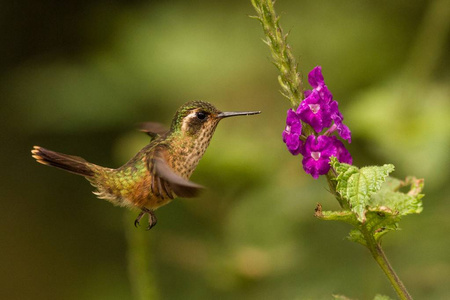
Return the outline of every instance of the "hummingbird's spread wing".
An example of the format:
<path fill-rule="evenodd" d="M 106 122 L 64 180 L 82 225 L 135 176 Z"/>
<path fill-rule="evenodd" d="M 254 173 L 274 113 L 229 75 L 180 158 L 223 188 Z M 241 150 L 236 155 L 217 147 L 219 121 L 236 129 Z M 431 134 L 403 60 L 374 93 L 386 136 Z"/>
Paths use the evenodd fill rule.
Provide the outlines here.
<path fill-rule="evenodd" d="M 197 196 L 201 189 L 205 188 L 204 187 L 188 180 L 175 173 L 169 166 L 165 160 L 164 155 L 165 149 L 158 149 L 155 151 L 155 155 L 152 160 L 154 168 L 155 173 L 154 177 L 158 177 L 163 180 L 162 185 L 159 179 L 158 184 L 164 186 L 165 182 L 169 184 L 170 188 L 174 191 L 177 196 L 182 197 L 188 198 Z"/>
<path fill-rule="evenodd" d="M 151 137 L 154 138 L 158 135 L 162 136 L 166 134 L 169 130 L 166 126 L 160 123 L 154 122 L 144 122 L 139 124 L 139 130 L 146 133 Z"/>

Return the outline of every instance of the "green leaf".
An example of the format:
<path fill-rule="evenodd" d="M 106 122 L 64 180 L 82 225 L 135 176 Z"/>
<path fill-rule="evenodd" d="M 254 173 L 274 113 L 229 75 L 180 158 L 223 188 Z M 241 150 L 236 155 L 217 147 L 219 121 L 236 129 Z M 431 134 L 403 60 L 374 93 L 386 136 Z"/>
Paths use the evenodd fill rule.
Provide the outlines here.
<path fill-rule="evenodd" d="M 422 190 L 424 185 L 422 179 L 417 179 L 414 177 L 408 177 L 404 182 L 395 178 L 388 177 L 386 182 L 385 182 L 377 193 L 373 194 L 368 205 L 368 209 L 366 227 L 369 232 L 374 236 L 377 241 L 385 234 L 390 231 L 399 229 L 398 222 L 401 218 L 403 216 L 414 213 L 420 213 L 423 209 L 421 200 L 424 195 L 420 193 Z M 401 192 L 400 189 L 409 186 L 409 191 L 406 193 Z"/>
<path fill-rule="evenodd" d="M 336 190 L 348 203 L 351 209 L 356 215 L 358 220 L 363 224 L 366 220 L 366 207 L 370 202 L 371 196 L 378 191 L 388 175 L 388 174 L 394 170 L 394 166 L 391 164 L 386 164 L 382 166 L 376 166 L 364 167 L 360 169 L 354 166 L 337 162 L 336 158 L 332 157 L 331 164 L 334 169 L 338 174 L 336 178 L 337 182 Z"/>
<path fill-rule="evenodd" d="M 422 203 L 423 194 L 419 193 L 423 190 L 423 180 L 410 177 L 403 181 L 390 177 L 388 177 L 386 182 L 382 186 L 380 190 L 372 196 L 367 207 L 366 220 L 364 224 L 355 225 L 356 228 L 350 232 L 348 239 L 361 244 L 367 245 L 361 231 L 362 227 L 370 233 L 377 241 L 388 232 L 399 229 L 398 223 L 402 216 L 414 213 L 419 213 L 423 210 Z M 409 190 L 406 194 L 400 191 L 400 189 L 409 186 Z"/>
<path fill-rule="evenodd" d="M 331 177 L 336 183 L 329 182 L 331 188 L 337 192 L 336 196 L 344 210 L 338 211 L 322 211 L 322 206 L 318 203 L 315 214 L 318 219 L 340 221 L 350 224 L 354 227 L 347 236 L 349 240 L 368 246 L 368 239 L 378 242 L 382 236 L 391 231 L 399 229 L 398 223 L 402 216 L 415 213 L 420 213 L 423 209 L 422 204 L 424 180 L 413 177 L 408 177 L 403 181 L 388 176 L 394 169 L 393 165 L 389 164 L 359 168 L 351 165 L 340 163 L 333 156 L 330 163 L 337 175 L 336 179 Z"/>
<path fill-rule="evenodd" d="M 398 224 L 397 224 L 400 219 L 399 215 L 392 212 L 384 211 L 386 212 L 380 211 L 371 211 L 367 213 L 367 221 L 365 226 L 369 233 L 373 235 L 376 241 L 377 241 L 384 235 L 390 231 L 398 230 Z"/>
<path fill-rule="evenodd" d="M 352 230 L 351 230 L 347 238 L 348 239 L 351 241 L 358 243 L 364 246 L 367 246 L 367 243 L 362 233 L 359 229 L 354 229 Z"/>
<path fill-rule="evenodd" d="M 350 224 L 354 226 L 358 226 L 359 224 L 358 220 L 356 219 L 355 214 L 351 211 L 347 210 L 339 211 L 322 211 L 322 204 L 318 203 L 315 210 L 315 216 L 320 219 L 324 220 L 328 220 L 341 221 Z"/>
<path fill-rule="evenodd" d="M 389 210 L 389 211 L 402 216 L 415 213 L 420 213 L 423 209 L 421 200 L 424 195 L 419 193 L 422 191 L 424 185 L 422 179 L 417 179 L 413 177 L 408 177 L 404 182 L 395 178 L 389 177 L 385 183 L 379 191 L 370 198 L 369 209 L 373 211 Z M 410 190 L 406 193 L 400 192 L 400 189 L 409 186 Z"/>

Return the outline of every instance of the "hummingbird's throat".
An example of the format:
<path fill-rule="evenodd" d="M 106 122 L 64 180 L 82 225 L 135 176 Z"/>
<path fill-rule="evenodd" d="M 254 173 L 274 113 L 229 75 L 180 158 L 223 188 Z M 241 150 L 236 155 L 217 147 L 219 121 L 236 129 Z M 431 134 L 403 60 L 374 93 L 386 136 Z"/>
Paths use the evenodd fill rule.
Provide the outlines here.
<path fill-rule="evenodd" d="M 215 130 L 216 126 L 210 124 L 214 126 L 205 127 L 198 131 L 194 135 L 186 134 L 181 138 L 181 142 L 179 145 L 178 154 L 177 156 L 183 166 L 183 174 L 179 174 L 185 178 L 189 178 L 193 172 L 208 147 Z"/>

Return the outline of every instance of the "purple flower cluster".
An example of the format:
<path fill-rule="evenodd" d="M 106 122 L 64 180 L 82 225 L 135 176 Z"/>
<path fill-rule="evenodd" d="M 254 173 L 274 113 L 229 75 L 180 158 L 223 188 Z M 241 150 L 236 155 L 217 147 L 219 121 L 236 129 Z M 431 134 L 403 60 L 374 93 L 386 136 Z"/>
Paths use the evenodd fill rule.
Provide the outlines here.
<path fill-rule="evenodd" d="M 340 162 L 351 164 L 353 159 L 342 142 L 331 134 L 336 131 L 340 137 L 350 143 L 351 141 L 351 133 L 348 127 L 343 124 L 343 117 L 339 110 L 337 101 L 333 100 L 333 96 L 325 84 L 323 76 L 321 72 L 321 67 L 317 66 L 308 74 L 308 81 L 313 89 L 305 91 L 305 98 L 300 104 L 296 111 L 289 109 L 287 113 L 286 127 L 282 135 L 288 149 L 293 155 L 303 154 L 303 160 L 302 161 L 304 170 L 316 179 L 321 175 L 326 174 L 330 168 L 329 162 L 331 156 L 335 156 Z M 319 136 L 313 135 L 302 138 L 302 122 L 310 125 Z M 321 135 L 320 135 L 324 129 L 328 129 Z"/>

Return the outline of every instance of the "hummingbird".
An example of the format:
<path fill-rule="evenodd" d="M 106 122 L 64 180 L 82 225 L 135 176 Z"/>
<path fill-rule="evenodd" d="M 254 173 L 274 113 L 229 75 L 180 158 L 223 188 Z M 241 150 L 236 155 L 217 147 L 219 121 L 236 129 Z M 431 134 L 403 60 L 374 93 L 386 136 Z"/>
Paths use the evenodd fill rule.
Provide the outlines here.
<path fill-rule="evenodd" d="M 93 192 L 99 199 L 104 199 L 115 205 L 131 208 L 137 208 L 141 211 L 133 224 L 137 227 L 144 215 L 148 215 L 149 219 L 148 231 L 157 224 L 157 218 L 154 212 L 157 208 L 167 204 L 177 197 L 189 198 L 197 196 L 204 187 L 189 180 L 189 179 L 207 148 L 218 124 L 222 119 L 235 116 L 252 115 L 259 114 L 261 111 L 222 112 L 208 102 L 200 101 L 190 101 L 181 106 L 176 112 L 172 120 L 170 130 L 160 123 L 148 122 L 140 124 L 140 130 L 148 134 L 151 138 L 150 142 L 125 164 L 117 169 L 104 167 L 91 163 L 80 157 L 59 153 L 35 145 L 31 151 L 32 155 L 39 163 L 55 167 L 84 177 L 97 189 Z"/>

